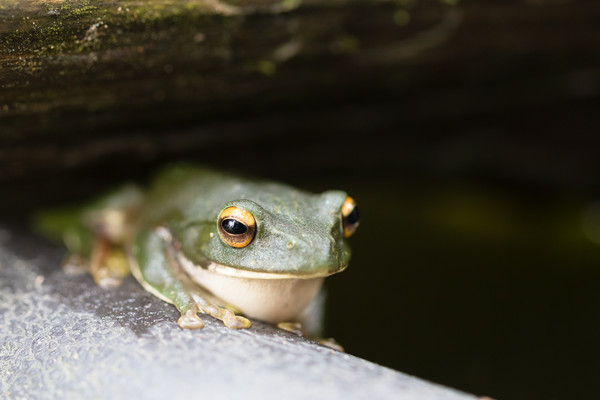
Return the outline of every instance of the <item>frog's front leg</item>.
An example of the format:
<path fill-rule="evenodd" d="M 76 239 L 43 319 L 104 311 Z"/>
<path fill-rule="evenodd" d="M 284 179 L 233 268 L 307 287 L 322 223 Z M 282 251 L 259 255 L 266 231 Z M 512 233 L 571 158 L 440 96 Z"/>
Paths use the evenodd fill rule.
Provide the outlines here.
<path fill-rule="evenodd" d="M 113 287 L 120 286 L 123 280 L 129 273 L 129 269 L 126 258 L 120 247 L 116 246 L 102 236 L 97 236 L 92 239 L 92 249 L 89 262 L 87 265 L 87 269 L 97 284 L 105 289 Z M 77 257 L 75 257 L 75 261 L 67 260 L 67 263 L 74 262 L 76 263 Z"/>
<path fill-rule="evenodd" d="M 164 301 L 175 305 L 181 314 L 177 324 L 183 329 L 198 329 L 203 327 L 203 322 L 197 314 L 199 311 L 220 319 L 227 327 L 237 329 L 250 327 L 250 321 L 243 317 L 237 316 L 231 311 L 219 306 L 217 301 L 207 292 L 191 281 L 176 261 L 175 252 L 170 232 L 166 227 L 159 227 L 139 234 L 130 257 L 131 272 L 145 289 Z"/>

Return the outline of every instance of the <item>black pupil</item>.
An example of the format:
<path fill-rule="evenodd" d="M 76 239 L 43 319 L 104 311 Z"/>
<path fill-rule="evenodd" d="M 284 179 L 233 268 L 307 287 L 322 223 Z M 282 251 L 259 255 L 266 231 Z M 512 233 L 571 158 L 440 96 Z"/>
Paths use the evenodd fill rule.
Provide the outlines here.
<path fill-rule="evenodd" d="M 238 235 L 243 234 L 247 232 L 247 227 L 242 223 L 234 219 L 226 219 L 221 222 L 221 224 L 222 228 L 227 232 L 234 235 Z"/>
<path fill-rule="evenodd" d="M 359 212 L 358 207 L 355 206 L 351 212 L 346 216 L 346 220 L 348 224 L 353 225 L 359 222 Z"/>

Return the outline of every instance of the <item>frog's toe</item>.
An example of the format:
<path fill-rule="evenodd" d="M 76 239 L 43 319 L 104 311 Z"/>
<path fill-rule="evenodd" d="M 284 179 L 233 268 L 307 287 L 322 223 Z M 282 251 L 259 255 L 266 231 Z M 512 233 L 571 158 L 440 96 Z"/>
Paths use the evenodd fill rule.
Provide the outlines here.
<path fill-rule="evenodd" d="M 103 277 L 95 277 L 96 282 L 98 286 L 102 287 L 104 289 L 108 289 L 117 287 L 121 285 L 123 281 L 123 279 L 119 278 L 115 278 L 110 276 L 107 276 Z"/>
<path fill-rule="evenodd" d="M 301 323 L 297 322 L 281 322 L 277 324 L 278 328 L 295 334 L 299 336 L 303 336 L 303 332 Z"/>
<path fill-rule="evenodd" d="M 105 289 L 120 286 L 125 278 L 129 275 L 129 268 L 127 259 L 123 250 L 115 247 L 102 238 L 96 238 L 95 245 L 90 259 L 89 268 L 91 274 L 97 284 Z"/>
<path fill-rule="evenodd" d="M 182 314 L 178 321 L 178 325 L 183 329 L 199 329 L 203 328 L 204 324 L 203 322 L 194 311 L 189 310 Z"/>
<path fill-rule="evenodd" d="M 200 307 L 200 309 L 202 312 L 207 314 L 222 321 L 226 327 L 233 329 L 245 329 L 251 327 L 251 323 L 248 319 L 241 316 L 234 315 L 236 314 L 228 309 L 212 305 L 213 304 L 205 304 Z"/>
<path fill-rule="evenodd" d="M 322 338 L 317 340 L 319 343 L 334 350 L 340 351 L 341 352 L 345 352 L 343 346 L 338 343 L 334 338 Z"/>
<path fill-rule="evenodd" d="M 69 275 L 79 275 L 87 273 L 89 270 L 89 260 L 88 260 L 81 256 L 76 254 L 71 254 L 63 261 L 62 268 L 65 273 Z"/>
<path fill-rule="evenodd" d="M 97 268 L 92 271 L 92 275 L 95 281 L 98 285 L 104 289 L 114 288 L 120 286 L 123 282 L 125 275 L 119 271 L 115 271 L 109 266 L 102 266 Z"/>
<path fill-rule="evenodd" d="M 233 329 L 246 329 L 251 327 L 251 322 L 246 318 L 241 316 L 237 316 L 232 313 L 231 315 L 223 319 L 223 321 L 226 327 Z"/>
<path fill-rule="evenodd" d="M 295 334 L 297 335 L 306 337 L 315 341 L 325 346 L 338 351 L 343 352 L 345 351 L 343 347 L 336 340 L 332 338 L 325 338 L 315 337 L 304 333 L 302 328 L 302 324 L 298 322 L 281 322 L 277 324 L 278 328 Z"/>

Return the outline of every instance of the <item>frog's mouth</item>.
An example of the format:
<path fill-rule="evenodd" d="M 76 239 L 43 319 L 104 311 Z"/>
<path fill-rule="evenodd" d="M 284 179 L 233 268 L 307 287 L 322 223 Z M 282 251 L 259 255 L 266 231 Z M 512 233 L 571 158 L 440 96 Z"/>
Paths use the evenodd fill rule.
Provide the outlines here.
<path fill-rule="evenodd" d="M 279 273 L 258 271 L 246 270 L 217 263 L 207 259 L 201 259 L 199 264 L 190 260 L 181 252 L 177 252 L 177 260 L 184 269 L 189 272 L 199 268 L 208 271 L 221 275 L 226 276 L 247 279 L 304 279 L 323 278 L 341 272 L 347 268 L 348 264 L 342 265 L 338 269 L 311 273 Z"/>

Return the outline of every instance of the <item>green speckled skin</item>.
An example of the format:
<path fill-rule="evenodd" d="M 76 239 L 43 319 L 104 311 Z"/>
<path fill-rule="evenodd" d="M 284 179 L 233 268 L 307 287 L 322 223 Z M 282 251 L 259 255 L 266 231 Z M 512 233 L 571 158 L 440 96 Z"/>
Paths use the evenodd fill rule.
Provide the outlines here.
<path fill-rule="evenodd" d="M 177 167 L 168 170 L 159 176 L 145 198 L 140 221 L 141 226 L 167 225 L 181 244 L 186 257 L 199 265 L 206 259 L 225 265 L 247 270 L 298 275 L 331 274 L 349 263 L 350 249 L 340 230 L 341 207 L 347 196 L 343 191 L 330 191 L 320 194 L 310 194 L 285 185 L 263 181 L 254 181 L 209 170 L 189 167 Z M 217 217 L 224 208 L 234 205 L 245 209 L 253 214 L 257 222 L 257 234 L 252 243 L 244 248 L 232 248 L 221 240 L 217 231 Z"/>
<path fill-rule="evenodd" d="M 60 233 L 70 252 L 90 261 L 90 272 L 102 286 L 106 275 L 111 279 L 106 286 L 119 283 L 123 277 L 114 272 L 120 257 L 147 290 L 166 301 L 175 304 L 182 314 L 179 325 L 185 328 L 201 328 L 202 322 L 195 313 L 201 311 L 223 320 L 226 325 L 233 328 L 244 328 L 250 326 L 249 321 L 222 307 L 227 305 L 214 299 L 198 282 L 192 282 L 181 268 L 181 261 L 190 262 L 195 268 L 204 269 L 210 264 L 228 267 L 234 271 L 266 273 L 272 279 L 302 279 L 321 278 L 344 269 L 350 260 L 350 249 L 342 231 L 342 207 L 348 195 L 341 191 L 329 191 L 319 194 L 310 194 L 282 184 L 248 179 L 208 169 L 184 165 L 180 165 L 164 170 L 145 191 L 133 186 L 126 186 L 77 211 L 45 214 L 38 220 L 40 229 L 48 233 Z M 256 235 L 250 244 L 241 248 L 231 247 L 223 241 L 218 230 L 218 218 L 222 210 L 233 205 L 250 212 L 256 221 Z"/>

